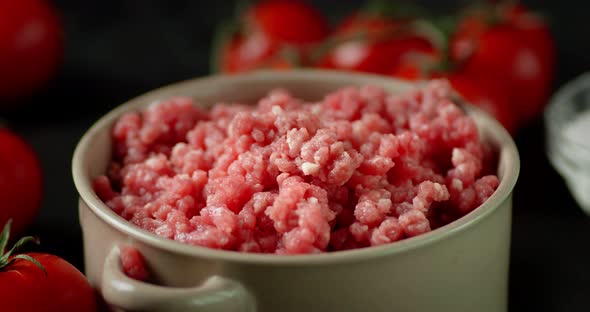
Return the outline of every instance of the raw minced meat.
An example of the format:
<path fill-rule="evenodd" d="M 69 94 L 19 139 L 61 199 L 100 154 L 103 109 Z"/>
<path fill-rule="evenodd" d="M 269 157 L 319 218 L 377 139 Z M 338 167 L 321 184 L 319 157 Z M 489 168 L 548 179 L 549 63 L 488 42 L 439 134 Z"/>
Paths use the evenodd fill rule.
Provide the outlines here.
<path fill-rule="evenodd" d="M 220 103 L 208 111 L 201 109 L 189 98 L 178 97 L 155 103 L 140 112 L 127 113 L 119 118 L 112 130 L 113 158 L 107 174 L 94 179 L 94 188 L 99 197 L 115 212 L 135 225 L 161 236 L 189 244 L 236 251 L 287 254 L 314 253 L 381 245 L 422 234 L 453 221 L 475 209 L 490 197 L 500 183 L 495 175 L 483 175 L 484 150 L 474 121 L 451 101 L 449 85 L 444 81 L 433 81 L 426 86 L 400 95 L 390 95 L 377 86 L 351 87 L 335 91 L 316 104 L 292 97 L 286 90 L 273 90 L 254 106 Z"/>

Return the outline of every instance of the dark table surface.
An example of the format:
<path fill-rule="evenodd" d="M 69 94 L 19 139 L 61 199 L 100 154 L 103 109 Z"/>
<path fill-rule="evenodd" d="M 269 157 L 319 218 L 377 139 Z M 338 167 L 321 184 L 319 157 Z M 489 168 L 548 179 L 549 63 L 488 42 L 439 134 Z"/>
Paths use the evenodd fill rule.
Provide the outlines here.
<path fill-rule="evenodd" d="M 23 109 L 2 115 L 10 127 L 28 139 L 40 156 L 45 174 L 45 198 L 39 215 L 29 232 L 42 238 L 41 250 L 58 254 L 83 270 L 82 243 L 77 217 L 77 194 L 72 182 L 70 170 L 72 152 L 78 139 L 97 118 L 124 101 L 156 87 L 176 81 L 208 74 L 209 51 L 213 27 L 220 19 L 229 17 L 233 3 L 221 0 L 214 7 L 207 1 L 174 1 L 173 8 L 165 1 L 151 1 L 150 5 L 134 6 L 135 1 L 55 1 L 62 15 L 66 31 L 66 52 L 64 64 L 56 79 L 46 88 L 22 105 Z M 522 161 L 521 175 L 514 193 L 514 203 L 510 276 L 510 311 L 589 311 L 588 296 L 590 292 L 590 220 L 573 200 L 563 182 L 547 161 L 544 150 L 543 120 L 538 120 L 518 133 L 516 139 Z M 590 68 L 590 43 L 585 10 L 572 1 L 529 1 L 530 6 L 548 11 L 559 50 L 558 70 L 555 82 L 556 87 Z M 345 11 L 344 6 L 333 6 L 335 1 L 315 1 L 334 17 Z M 347 6 L 355 5 L 355 1 L 346 1 Z M 453 7 L 451 2 L 442 8 Z"/>

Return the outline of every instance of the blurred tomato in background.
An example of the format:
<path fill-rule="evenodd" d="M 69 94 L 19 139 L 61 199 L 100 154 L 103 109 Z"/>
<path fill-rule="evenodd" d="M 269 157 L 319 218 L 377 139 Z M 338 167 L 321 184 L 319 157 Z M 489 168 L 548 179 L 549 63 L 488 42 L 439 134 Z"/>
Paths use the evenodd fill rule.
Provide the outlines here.
<path fill-rule="evenodd" d="M 31 224 L 33 220 L 36 216 L 41 203 L 43 186 L 42 179 L 42 170 L 38 157 L 29 144 L 24 141 L 20 136 L 6 129 L 0 128 L 0 224 L 5 224 L 9 219 L 13 219 L 12 228 L 12 234 L 17 236 L 23 232 L 27 226 Z"/>
<path fill-rule="evenodd" d="M 315 65 L 321 68 L 364 72 L 382 74 L 386 74 L 404 58 L 409 54 L 417 52 L 435 53 L 435 48 L 431 41 L 413 32 L 408 25 L 412 22 L 408 19 L 395 19 L 386 17 L 382 15 L 357 12 L 343 21 L 333 34 L 334 42 Z"/>
<path fill-rule="evenodd" d="M 220 32 L 221 40 L 214 54 L 220 57 L 219 64 L 215 64 L 221 71 L 230 73 L 241 72 L 259 68 L 290 68 L 299 65 L 305 57 L 306 50 L 312 45 L 324 39 L 329 34 L 329 25 L 323 16 L 312 7 L 303 2 L 294 0 L 277 0 L 273 1 L 262 1 L 250 7 L 240 15 L 239 20 L 235 22 L 239 28 L 232 27 Z"/>
<path fill-rule="evenodd" d="M 529 11 L 520 4 L 513 5 L 502 5 L 495 7 L 484 7 L 480 12 L 472 13 L 459 23 L 457 30 L 453 35 L 451 46 L 451 58 L 463 67 L 462 70 L 472 76 L 479 76 L 486 75 L 505 82 L 512 98 L 513 108 L 520 122 L 528 122 L 535 118 L 542 112 L 548 97 L 551 92 L 555 63 L 555 47 L 548 27 L 541 18 L 533 12 Z"/>
<path fill-rule="evenodd" d="M 0 106 L 14 103 L 17 99 L 28 96 L 42 87 L 56 73 L 62 57 L 63 45 L 63 36 L 60 21 L 50 3 L 43 0 L 2 0 L 0 4 Z"/>
<path fill-rule="evenodd" d="M 63 37 L 61 25 L 52 4 L 43 0 L 2 0 L 0 4 L 0 111 L 15 108 L 27 98 L 42 89 L 56 73 L 61 62 L 63 50 Z M 13 220 L 12 232 L 17 235 L 25 231 L 37 215 L 41 204 L 43 184 L 42 179 L 42 169 L 36 153 L 22 137 L 0 125 L 0 224 L 6 223 L 9 219 Z"/>
<path fill-rule="evenodd" d="M 465 99 L 498 119 L 510 133 L 516 134 L 520 128 L 540 117 L 551 91 L 555 67 L 555 46 L 548 26 L 541 16 L 515 1 L 483 1 L 467 6 L 449 15 L 435 15 L 407 1 L 369 1 L 366 5 L 351 13 L 328 32 L 327 19 L 303 0 L 258 0 L 242 13 L 231 34 L 222 38 L 213 55 L 222 55 L 214 61 L 215 68 L 221 72 L 233 73 L 261 69 L 283 69 L 307 67 L 372 73 L 413 80 L 439 78 L 446 78 Z"/>

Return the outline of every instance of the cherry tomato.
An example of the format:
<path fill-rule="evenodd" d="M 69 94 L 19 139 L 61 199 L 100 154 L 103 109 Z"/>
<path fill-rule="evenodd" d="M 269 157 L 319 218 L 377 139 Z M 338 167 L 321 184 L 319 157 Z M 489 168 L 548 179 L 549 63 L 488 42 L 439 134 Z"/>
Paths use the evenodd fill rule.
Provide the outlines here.
<path fill-rule="evenodd" d="M 17 235 L 23 231 L 32 221 L 35 217 L 41 202 L 42 194 L 42 171 L 40 163 L 31 147 L 17 135 L 5 129 L 0 128 L 0 224 L 6 223 L 9 219 L 13 218 L 13 234 Z"/>
<path fill-rule="evenodd" d="M 454 35 L 450 44 L 450 58 L 454 61 L 459 63 L 464 61 L 470 57 L 475 52 L 477 39 L 480 36 L 490 28 L 489 19 L 485 14 L 479 14 L 476 12 L 469 15 L 462 19 L 454 33 Z"/>
<path fill-rule="evenodd" d="M 25 96 L 39 88 L 55 74 L 61 59 L 63 44 L 61 27 L 55 12 L 45 0 L 19 0 L 17 1 L 0 1 L 0 98 L 11 99 Z"/>
<path fill-rule="evenodd" d="M 344 40 L 333 47 L 317 62 L 316 66 L 323 68 L 366 72 L 382 74 L 388 74 L 406 54 L 417 52 L 423 52 L 430 53 L 434 51 L 434 46 L 426 39 L 412 34 L 404 35 L 396 34 L 402 24 L 378 17 L 364 17 L 360 15 L 354 15 L 341 25 L 335 35 L 338 38 L 346 38 L 351 35 L 350 40 Z M 355 34 L 360 37 L 353 37 Z"/>
<path fill-rule="evenodd" d="M 553 53 L 555 49 L 550 32 L 547 26 L 539 16 L 522 5 L 518 4 L 514 4 L 478 7 L 469 11 L 460 21 L 454 33 L 451 44 L 451 56 L 454 61 L 463 61 L 472 55 L 475 51 L 477 47 L 477 41 L 479 37 L 489 30 L 497 26 L 503 26 L 508 25 L 519 31 L 528 31 L 528 41 L 540 43 L 544 43 L 544 46 L 538 46 L 539 50 L 548 53 Z"/>
<path fill-rule="evenodd" d="M 246 38 L 237 37 L 231 40 L 221 52 L 221 71 L 227 73 L 236 73 L 259 69 L 288 69 L 297 67 L 300 61 L 302 50 L 297 50 L 287 47 L 282 47 L 266 40 L 262 34 L 253 34 Z"/>
<path fill-rule="evenodd" d="M 234 73 L 263 68 L 284 69 L 296 67 L 304 59 L 309 46 L 322 40 L 327 36 L 329 29 L 326 20 L 310 6 L 303 2 L 294 0 L 273 0 L 261 2 L 249 8 L 242 17 L 242 29 L 225 40 L 220 51 L 220 71 L 228 73 Z"/>
<path fill-rule="evenodd" d="M 487 75 L 509 81 L 508 85 L 514 106 L 520 120 L 525 122 L 535 118 L 541 113 L 549 95 L 555 66 L 555 47 L 548 28 L 541 19 L 520 5 L 515 6 L 504 6 L 498 8 L 499 13 L 494 24 L 487 23 L 480 17 L 469 16 L 462 23 L 451 42 L 451 58 L 456 62 L 463 65 L 463 70 L 471 75 Z"/>
<path fill-rule="evenodd" d="M 324 58 L 320 61 L 318 66 L 324 68 L 366 72 L 382 74 L 388 73 L 406 54 L 418 51 L 427 51 L 433 49 L 428 40 L 416 37 L 411 38 L 397 39 L 392 40 L 373 42 L 362 40 L 357 40 L 344 43 L 335 48 Z"/>
<path fill-rule="evenodd" d="M 494 27 L 479 37 L 477 51 L 464 63 L 463 70 L 470 75 L 485 75 L 508 81 L 507 86 L 510 90 L 515 110 L 521 120 L 526 121 L 533 119 L 541 112 L 549 95 L 552 78 L 552 65 L 547 53 L 538 49 L 537 44 L 531 41 L 526 32 L 517 30 L 510 26 Z"/>
<path fill-rule="evenodd" d="M 269 40 L 262 33 L 254 33 L 246 37 L 236 36 L 229 41 L 221 52 L 221 72 L 234 73 L 247 71 L 262 68 L 272 67 L 276 63 L 291 64 L 290 60 L 285 59 L 278 53 L 279 45 Z"/>
<path fill-rule="evenodd" d="M 327 22 L 323 16 L 312 7 L 302 1 L 294 0 L 267 0 L 259 3 L 251 7 L 246 13 L 246 27 L 259 31 L 264 34 L 270 39 L 282 43 L 287 43 L 297 45 L 303 45 L 317 42 L 325 38 L 329 32 L 329 27 Z"/>
<path fill-rule="evenodd" d="M 11 221 L 8 221 L 0 235 L 0 301 L 2 305 L 2 311 L 9 312 L 43 312 L 58 311 L 63 312 L 86 311 L 91 312 L 96 311 L 96 301 L 94 291 L 83 274 L 68 262 L 54 255 L 40 253 L 14 254 L 15 248 L 36 239 L 29 237 L 22 238 L 10 249 L 6 248 L 9 237 Z"/>
<path fill-rule="evenodd" d="M 45 268 L 47 275 L 39 268 L 29 261 L 21 259 L 15 261 L 0 272 L 0 296 L 2 303 L 2 311 L 11 312 L 29 312 L 58 311 L 63 312 L 96 311 L 96 303 L 93 289 L 82 273 L 69 263 L 55 255 L 36 253 L 26 254 L 35 259 Z"/>

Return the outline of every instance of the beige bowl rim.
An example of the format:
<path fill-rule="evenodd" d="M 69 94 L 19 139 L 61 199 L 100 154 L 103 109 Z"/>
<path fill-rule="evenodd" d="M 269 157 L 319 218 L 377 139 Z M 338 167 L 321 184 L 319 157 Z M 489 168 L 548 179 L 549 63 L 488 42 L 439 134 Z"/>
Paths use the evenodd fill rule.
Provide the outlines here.
<path fill-rule="evenodd" d="M 99 199 L 92 189 L 91 180 L 86 171 L 88 165 L 85 161 L 85 155 L 92 150 L 92 139 L 96 134 L 106 130 L 122 113 L 128 111 L 127 103 L 174 88 L 207 82 L 212 83 L 219 80 L 228 80 L 241 81 L 251 79 L 277 79 L 282 78 L 321 81 L 333 79 L 342 79 L 342 74 L 354 79 L 369 79 L 378 84 L 409 84 L 403 81 L 376 75 L 319 70 L 294 70 L 290 71 L 262 71 L 228 76 L 224 75 L 209 76 L 183 81 L 162 87 L 125 102 L 102 117 L 83 135 L 75 150 L 72 161 L 72 172 L 75 186 L 81 198 L 96 215 L 111 226 L 137 240 L 173 253 L 202 258 L 221 260 L 231 262 L 252 263 L 268 265 L 304 265 L 325 264 L 360 261 L 365 259 L 407 252 L 418 248 L 422 248 L 458 234 L 476 225 L 511 196 L 519 174 L 520 162 L 516 146 L 511 136 L 497 121 L 486 115 L 480 116 L 490 128 L 488 129 L 501 146 L 501 152 L 507 159 L 505 173 L 496 192 L 482 205 L 463 217 L 444 226 L 427 233 L 386 245 L 349 250 L 307 255 L 277 255 L 246 253 L 213 249 L 190 245 L 163 238 L 133 225 L 116 214 Z M 473 114 L 483 114 L 478 109 Z"/>

